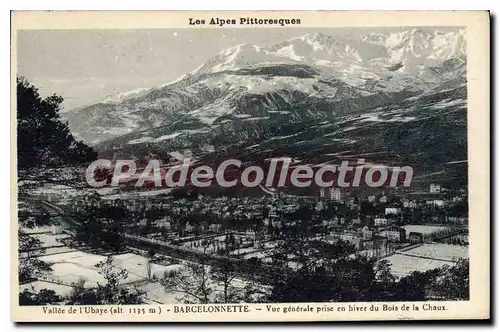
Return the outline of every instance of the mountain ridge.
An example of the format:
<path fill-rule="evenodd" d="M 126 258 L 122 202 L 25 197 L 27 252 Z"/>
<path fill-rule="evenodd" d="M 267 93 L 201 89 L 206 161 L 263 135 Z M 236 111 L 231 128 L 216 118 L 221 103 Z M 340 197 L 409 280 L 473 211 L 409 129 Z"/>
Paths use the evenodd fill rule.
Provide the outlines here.
<path fill-rule="evenodd" d="M 123 95 L 122 101 L 94 104 L 69 114 L 70 127 L 75 135 L 93 143 L 103 157 L 140 158 L 153 154 L 169 158 L 173 155 L 193 154 L 197 159 L 214 158 L 220 154 L 239 158 L 264 159 L 274 155 L 289 155 L 308 162 L 326 162 L 349 147 L 358 154 L 381 155 L 378 162 L 391 163 L 413 162 L 419 169 L 439 167 L 445 162 L 466 159 L 462 152 L 466 150 L 463 118 L 466 113 L 466 62 L 463 30 L 452 33 L 425 33 L 416 29 L 392 34 L 365 35 L 360 42 L 351 42 L 321 34 L 306 34 L 269 46 L 242 44 L 223 50 L 200 66 L 176 80 L 158 87 Z M 449 134 L 456 133 L 457 137 L 428 136 L 424 128 L 441 129 Z M 393 134 L 405 142 L 406 152 L 397 146 Z M 418 144 L 429 147 L 429 151 L 421 152 Z M 454 146 L 456 150 L 449 154 L 447 146 Z"/>

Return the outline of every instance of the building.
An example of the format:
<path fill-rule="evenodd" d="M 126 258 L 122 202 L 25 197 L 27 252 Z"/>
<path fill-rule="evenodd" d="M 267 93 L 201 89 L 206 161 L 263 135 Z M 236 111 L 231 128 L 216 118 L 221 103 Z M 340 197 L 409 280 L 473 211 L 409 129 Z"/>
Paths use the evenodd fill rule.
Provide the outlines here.
<path fill-rule="evenodd" d="M 171 228 L 170 217 L 166 216 L 163 218 L 155 221 L 155 223 L 156 227 L 165 229 L 169 229 Z"/>
<path fill-rule="evenodd" d="M 270 218 L 279 218 L 279 216 L 278 209 L 276 207 L 272 207 L 269 211 L 268 216 Z"/>
<path fill-rule="evenodd" d="M 430 193 L 440 193 L 441 191 L 441 186 L 438 184 L 430 184 Z"/>
<path fill-rule="evenodd" d="M 292 213 L 297 211 L 299 207 L 299 205 L 295 204 L 290 204 L 282 206 L 282 211 L 286 213 Z"/>
<path fill-rule="evenodd" d="M 389 220 L 386 218 L 376 217 L 374 220 L 374 225 L 377 227 L 384 227 L 389 225 Z"/>
<path fill-rule="evenodd" d="M 417 206 L 417 204 L 415 200 L 409 201 L 410 200 L 405 200 L 403 203 L 403 207 L 406 208 L 416 208 Z"/>
<path fill-rule="evenodd" d="M 328 240 L 333 241 L 340 239 L 350 243 L 353 245 L 358 249 L 362 249 L 363 247 L 363 241 L 360 237 L 359 235 L 351 233 L 345 233 L 340 232 L 336 233 L 332 233 L 328 238 Z"/>
<path fill-rule="evenodd" d="M 394 225 L 385 229 L 379 233 L 379 235 L 387 238 L 388 240 L 396 242 L 404 242 L 406 239 L 406 230 L 402 228 Z"/>
<path fill-rule="evenodd" d="M 351 224 L 355 226 L 360 226 L 362 223 L 360 218 L 354 218 L 353 220 L 352 218 Z"/>
<path fill-rule="evenodd" d="M 363 250 L 368 250 L 369 252 L 370 253 L 366 253 L 372 257 L 378 256 L 380 256 L 387 252 L 387 247 L 388 239 L 377 235 L 373 235 L 373 237 L 369 240 L 362 241 L 361 248 Z"/>
<path fill-rule="evenodd" d="M 280 220 L 275 220 L 271 222 L 271 223 L 273 227 L 274 228 L 282 229 L 280 228 L 282 228 L 282 224 Z"/>
<path fill-rule="evenodd" d="M 209 231 L 214 232 L 218 232 L 222 229 L 222 225 L 220 224 L 211 224 L 209 227 Z"/>
<path fill-rule="evenodd" d="M 185 231 L 186 233 L 190 233 L 193 232 L 195 227 L 188 222 L 187 222 L 185 226 Z"/>
<path fill-rule="evenodd" d="M 172 229 L 171 228 L 171 223 L 165 220 L 159 220 L 157 223 L 157 227 L 160 228 L 168 230 Z"/>
<path fill-rule="evenodd" d="M 325 209 L 324 205 L 322 201 L 318 201 L 315 207 L 315 210 L 318 212 L 323 211 Z"/>
<path fill-rule="evenodd" d="M 426 203 L 428 205 L 432 205 L 436 207 L 443 207 L 445 204 L 444 200 L 438 199 L 435 199 L 431 200 L 427 200 Z"/>
<path fill-rule="evenodd" d="M 400 213 L 401 212 L 401 208 L 394 206 L 390 206 L 392 207 L 386 207 L 385 210 L 385 215 L 387 215 L 391 214 L 396 215 Z"/>
<path fill-rule="evenodd" d="M 339 188 L 330 188 L 330 199 L 334 201 L 340 201 L 342 197 L 341 192 Z"/>
<path fill-rule="evenodd" d="M 336 201 L 341 201 L 342 196 L 341 194 L 341 190 L 338 188 L 328 188 L 328 190 L 327 190 L 324 188 L 323 187 L 320 191 L 320 198 L 331 199 L 329 200 Z"/>
<path fill-rule="evenodd" d="M 468 218 L 464 217 L 446 217 L 446 220 L 453 223 L 465 225 L 468 224 Z"/>
<path fill-rule="evenodd" d="M 413 244 L 416 243 L 422 243 L 423 241 L 423 234 L 419 232 L 410 232 L 409 235 L 409 242 Z"/>
<path fill-rule="evenodd" d="M 366 226 L 361 230 L 363 240 L 371 240 L 373 236 L 373 231 L 368 228 L 368 226 Z"/>
<path fill-rule="evenodd" d="M 357 208 L 355 207 L 359 207 L 359 204 L 357 204 L 355 199 L 354 198 L 350 198 L 345 201 L 346 206 L 347 206 L 352 209 Z"/>

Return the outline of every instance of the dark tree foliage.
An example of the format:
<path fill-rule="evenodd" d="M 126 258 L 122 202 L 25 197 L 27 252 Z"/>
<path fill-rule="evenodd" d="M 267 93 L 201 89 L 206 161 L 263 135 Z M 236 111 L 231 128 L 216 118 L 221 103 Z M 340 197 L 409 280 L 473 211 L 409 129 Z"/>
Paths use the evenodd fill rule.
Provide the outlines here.
<path fill-rule="evenodd" d="M 19 282 L 23 283 L 28 281 L 35 280 L 47 272 L 51 270 L 51 268 L 49 264 L 39 259 L 37 255 L 43 254 L 45 250 L 41 248 L 41 244 L 40 240 L 19 230 L 18 232 L 19 246 L 18 250 L 19 254 L 19 267 L 18 272 Z"/>
<path fill-rule="evenodd" d="M 282 266 L 281 272 L 274 275 L 272 285 L 272 290 L 268 300 L 272 302 L 358 302 L 387 301 L 424 301 L 432 299 L 439 300 L 469 300 L 469 260 L 460 260 L 455 263 L 423 272 L 416 271 L 398 280 L 391 274 L 391 264 L 386 260 L 378 260 L 354 254 L 356 250 L 349 242 L 341 241 L 331 244 L 318 241 L 310 241 L 307 236 L 301 237 L 297 229 L 285 229 L 282 233 L 283 239 L 273 256 L 275 266 Z M 290 257 L 294 257 L 293 262 L 299 265 L 297 269 L 290 268 L 286 261 L 290 261 Z"/>
<path fill-rule="evenodd" d="M 439 274 L 432 283 L 429 288 L 432 296 L 448 300 L 469 300 L 470 288 L 470 278 L 469 259 L 460 259 L 453 265 L 446 265 L 440 269 Z"/>
<path fill-rule="evenodd" d="M 124 224 L 95 215 L 87 215 L 84 220 L 82 220 L 76 229 L 76 233 L 74 238 L 75 242 L 83 243 L 90 246 L 91 248 L 105 250 L 109 250 L 113 252 L 120 252 L 124 247 L 124 241 L 123 234 L 124 232 L 123 225 Z"/>
<path fill-rule="evenodd" d="M 97 155 L 92 148 L 81 142 L 76 141 L 71 134 L 67 124 L 61 121 L 60 113 L 60 108 L 63 98 L 55 94 L 43 99 L 39 94 L 37 88 L 32 85 L 24 78 L 18 76 L 17 81 L 17 134 L 18 168 L 25 169 L 36 166 L 58 166 L 85 162 L 96 159 Z"/>
<path fill-rule="evenodd" d="M 29 289 L 25 289 L 24 291 L 19 293 L 19 305 L 40 305 L 55 304 L 59 302 L 63 301 L 63 298 L 59 295 L 54 292 L 56 291 L 45 289 L 41 289 L 38 293 Z"/>
<path fill-rule="evenodd" d="M 430 284 L 436 277 L 439 273 L 439 269 L 434 269 L 423 272 L 415 271 L 409 275 L 402 278 L 398 282 L 394 284 L 393 293 L 388 295 L 389 299 L 395 301 L 423 301 L 427 300 L 428 288 Z"/>

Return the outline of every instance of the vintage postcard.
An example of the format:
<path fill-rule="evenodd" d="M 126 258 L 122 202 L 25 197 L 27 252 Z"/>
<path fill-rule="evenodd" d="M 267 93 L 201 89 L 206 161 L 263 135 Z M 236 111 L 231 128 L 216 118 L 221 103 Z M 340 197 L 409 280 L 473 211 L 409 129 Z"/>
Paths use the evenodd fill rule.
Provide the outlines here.
<path fill-rule="evenodd" d="M 176 322 L 210 321 L 225 322 L 490 319 L 490 207 L 489 12 L 302 12 L 298 11 L 214 12 L 124 12 L 12 12 L 12 263 L 12 320 L 19 322 L 135 321 Z"/>

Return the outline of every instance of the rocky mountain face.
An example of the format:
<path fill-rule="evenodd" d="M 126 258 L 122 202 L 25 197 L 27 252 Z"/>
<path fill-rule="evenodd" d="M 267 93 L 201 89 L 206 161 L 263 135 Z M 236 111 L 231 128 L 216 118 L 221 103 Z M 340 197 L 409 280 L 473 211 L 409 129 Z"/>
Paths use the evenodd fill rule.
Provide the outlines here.
<path fill-rule="evenodd" d="M 466 56 L 465 31 L 430 33 L 415 29 L 395 33 L 366 35 L 358 41 L 343 40 L 317 33 L 300 36 L 275 45 L 265 46 L 242 44 L 223 50 L 214 57 L 174 82 L 160 87 L 131 92 L 103 102 L 66 113 L 70 127 L 75 135 L 96 146 L 102 156 L 141 157 L 153 154 L 167 157 L 191 154 L 200 159 L 224 155 L 242 158 L 256 159 L 282 155 L 296 156 L 311 163 L 334 162 L 355 153 L 373 161 L 389 163 L 413 163 L 424 172 L 428 169 L 443 167 L 448 162 L 466 159 Z"/>

